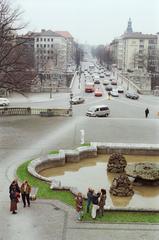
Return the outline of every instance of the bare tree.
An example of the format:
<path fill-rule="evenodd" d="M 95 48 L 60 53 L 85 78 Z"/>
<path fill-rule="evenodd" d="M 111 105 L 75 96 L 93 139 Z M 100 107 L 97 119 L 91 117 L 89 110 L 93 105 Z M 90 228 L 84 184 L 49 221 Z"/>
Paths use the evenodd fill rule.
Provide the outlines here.
<path fill-rule="evenodd" d="M 0 87 L 8 91 L 16 91 L 22 93 L 29 89 L 34 80 L 36 75 L 34 69 L 34 67 L 32 51 L 29 46 L 25 44 L 26 42 L 26 38 L 18 37 L 17 32 L 25 27 L 22 25 L 18 25 L 18 23 L 21 13 L 19 9 L 11 10 L 8 0 L 0 0 Z"/>

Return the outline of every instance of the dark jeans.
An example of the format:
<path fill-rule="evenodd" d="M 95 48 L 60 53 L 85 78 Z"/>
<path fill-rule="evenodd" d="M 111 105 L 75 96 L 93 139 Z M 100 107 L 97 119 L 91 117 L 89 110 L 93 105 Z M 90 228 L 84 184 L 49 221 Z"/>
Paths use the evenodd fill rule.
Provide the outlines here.
<path fill-rule="evenodd" d="M 89 213 L 89 209 L 91 204 L 91 200 L 87 200 L 87 213 Z"/>
<path fill-rule="evenodd" d="M 30 205 L 30 203 L 29 194 L 23 193 L 22 196 L 22 200 L 25 208 L 26 204 L 26 200 L 29 207 Z"/>

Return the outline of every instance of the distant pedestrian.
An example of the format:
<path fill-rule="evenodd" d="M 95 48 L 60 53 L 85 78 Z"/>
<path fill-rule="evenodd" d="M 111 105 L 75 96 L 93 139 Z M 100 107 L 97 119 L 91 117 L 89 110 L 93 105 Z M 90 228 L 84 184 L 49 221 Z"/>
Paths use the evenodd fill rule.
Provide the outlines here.
<path fill-rule="evenodd" d="M 147 107 L 145 110 L 145 117 L 147 118 L 149 114 L 149 109 Z"/>
<path fill-rule="evenodd" d="M 92 201 L 93 190 L 90 188 L 88 188 L 87 197 L 87 213 L 89 213 L 90 206 Z"/>
<path fill-rule="evenodd" d="M 76 207 L 77 217 L 78 220 L 81 220 L 83 216 L 83 198 L 81 193 L 79 192 L 76 197 L 75 199 L 76 203 Z"/>
<path fill-rule="evenodd" d="M 105 189 L 101 189 L 101 194 L 99 200 L 99 215 L 102 216 L 103 216 L 104 212 L 104 208 L 106 199 L 106 190 Z"/>
<path fill-rule="evenodd" d="M 23 207 L 26 207 L 26 200 L 29 208 L 30 206 L 30 197 L 31 187 L 28 183 L 27 181 L 24 181 L 21 186 L 20 190 L 21 190 L 22 199 L 23 203 Z"/>
<path fill-rule="evenodd" d="M 108 92 L 108 98 L 110 101 L 110 99 L 111 94 L 109 90 Z"/>
<path fill-rule="evenodd" d="M 11 210 L 12 214 L 16 214 L 17 212 L 16 213 L 17 209 L 17 203 L 19 202 L 20 194 L 20 189 L 16 180 L 14 180 L 11 184 L 9 188 L 10 200 L 11 200 L 10 207 L 10 212 Z"/>

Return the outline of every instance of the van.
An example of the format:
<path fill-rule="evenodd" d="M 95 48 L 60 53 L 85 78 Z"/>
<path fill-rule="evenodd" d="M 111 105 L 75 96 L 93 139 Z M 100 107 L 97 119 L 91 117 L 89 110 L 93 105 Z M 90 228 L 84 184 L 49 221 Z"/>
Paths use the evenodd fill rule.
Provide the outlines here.
<path fill-rule="evenodd" d="M 10 102 L 9 101 L 7 98 L 0 98 L 0 106 L 8 106 Z"/>
<path fill-rule="evenodd" d="M 98 106 L 93 106 L 88 109 L 86 115 L 87 116 L 92 117 L 90 116 L 95 117 L 105 117 L 109 116 L 110 112 L 109 107 L 106 105 L 100 105 Z"/>

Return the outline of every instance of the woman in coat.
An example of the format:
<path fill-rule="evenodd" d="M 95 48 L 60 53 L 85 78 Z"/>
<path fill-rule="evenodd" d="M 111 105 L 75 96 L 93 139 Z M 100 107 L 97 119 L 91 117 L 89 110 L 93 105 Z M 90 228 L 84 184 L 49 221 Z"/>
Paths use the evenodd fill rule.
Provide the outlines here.
<path fill-rule="evenodd" d="M 79 192 L 77 195 L 76 199 L 75 197 L 76 205 L 77 219 L 80 220 L 81 220 L 81 219 L 83 216 L 83 198 L 81 193 Z"/>
<path fill-rule="evenodd" d="M 10 211 L 12 211 L 12 214 L 16 214 L 17 212 L 16 213 L 17 208 L 17 204 L 19 201 L 20 194 L 20 190 L 18 184 L 16 180 L 14 180 L 11 184 L 9 188 L 10 198 L 11 201 L 10 206 Z"/>

